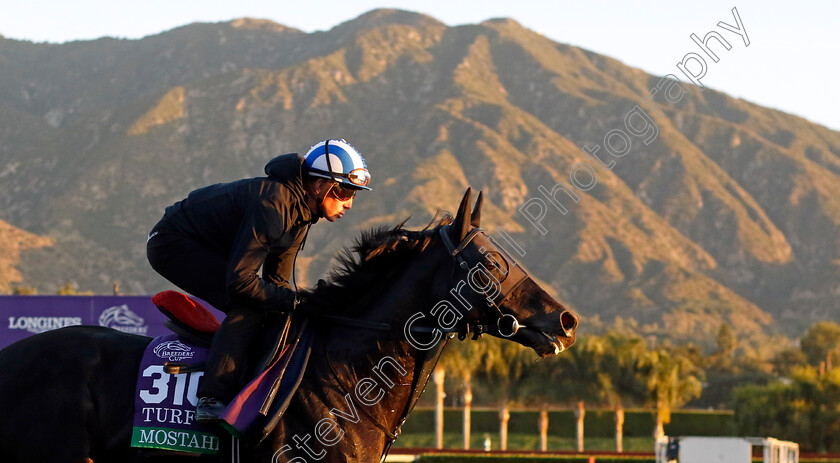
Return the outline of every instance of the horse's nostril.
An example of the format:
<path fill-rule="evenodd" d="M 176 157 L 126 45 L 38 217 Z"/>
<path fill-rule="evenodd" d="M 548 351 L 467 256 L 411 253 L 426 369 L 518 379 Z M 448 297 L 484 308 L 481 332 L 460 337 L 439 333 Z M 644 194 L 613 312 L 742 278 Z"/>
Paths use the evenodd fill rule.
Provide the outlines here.
<path fill-rule="evenodd" d="M 564 311 L 561 315 L 561 324 L 564 331 L 568 334 L 572 334 L 576 328 L 578 324 L 578 317 L 573 313 L 568 311 Z"/>

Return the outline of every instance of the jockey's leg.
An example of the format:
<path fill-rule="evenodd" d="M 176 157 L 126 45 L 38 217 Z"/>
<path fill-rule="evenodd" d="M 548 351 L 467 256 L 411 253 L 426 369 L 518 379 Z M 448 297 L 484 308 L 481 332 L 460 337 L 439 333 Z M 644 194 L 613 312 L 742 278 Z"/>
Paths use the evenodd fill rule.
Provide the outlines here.
<path fill-rule="evenodd" d="M 214 397 L 228 403 L 233 399 L 245 382 L 249 379 L 244 376 L 249 373 L 242 366 L 247 361 L 249 353 L 259 337 L 265 318 L 265 313 L 261 310 L 243 306 L 232 306 L 228 312 L 213 340 L 207 361 L 206 371 L 199 385 L 198 397 Z"/>

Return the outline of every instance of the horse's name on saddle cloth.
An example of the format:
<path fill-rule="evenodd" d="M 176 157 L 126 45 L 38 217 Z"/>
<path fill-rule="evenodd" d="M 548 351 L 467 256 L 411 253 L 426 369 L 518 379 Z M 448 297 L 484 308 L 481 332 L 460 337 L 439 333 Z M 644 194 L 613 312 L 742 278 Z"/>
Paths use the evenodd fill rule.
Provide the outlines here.
<path fill-rule="evenodd" d="M 194 372 L 172 375 L 164 372 L 164 362 L 171 361 L 203 362 L 207 356 L 207 349 L 191 345 L 179 340 L 174 333 L 154 339 L 147 348 L 142 359 L 138 377 L 135 407 L 134 427 L 132 435 L 132 447 L 151 448 L 207 454 L 216 454 L 219 449 L 219 437 L 208 427 L 195 423 L 195 406 L 198 400 L 196 395 L 199 381 L 204 372 Z"/>

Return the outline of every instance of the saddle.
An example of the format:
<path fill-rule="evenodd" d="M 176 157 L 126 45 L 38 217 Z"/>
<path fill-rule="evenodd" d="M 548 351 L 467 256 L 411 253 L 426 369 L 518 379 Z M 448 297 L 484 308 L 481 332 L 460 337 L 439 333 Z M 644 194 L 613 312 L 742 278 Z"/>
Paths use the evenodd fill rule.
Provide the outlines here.
<path fill-rule="evenodd" d="M 206 308 L 196 300 L 176 291 L 167 290 L 152 296 L 152 302 L 168 319 L 164 324 L 171 330 L 183 338 L 200 345 L 209 346 L 213 336 L 220 326 L 219 320 Z"/>

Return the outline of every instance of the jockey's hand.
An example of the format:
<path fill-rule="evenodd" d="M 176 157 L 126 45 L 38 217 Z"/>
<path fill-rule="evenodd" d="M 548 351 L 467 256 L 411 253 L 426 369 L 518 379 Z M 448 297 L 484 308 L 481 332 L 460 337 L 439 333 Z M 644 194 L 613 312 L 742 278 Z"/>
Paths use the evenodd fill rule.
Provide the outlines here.
<path fill-rule="evenodd" d="M 327 285 L 326 281 L 322 279 L 319 279 L 314 289 L 305 295 L 301 292 L 298 292 L 296 297 L 297 301 L 295 306 L 306 305 L 312 304 L 313 302 L 317 302 L 322 295 L 322 291 Z"/>
<path fill-rule="evenodd" d="M 319 279 L 314 290 L 311 295 L 305 295 L 301 291 L 296 292 L 294 308 L 304 305 L 304 306 L 312 302 L 312 299 L 317 299 L 317 295 L 318 291 L 323 289 L 327 284 L 325 280 Z"/>
<path fill-rule="evenodd" d="M 306 305 L 308 302 L 307 300 L 301 292 L 297 292 L 295 297 L 295 301 L 294 305 L 293 310 L 302 305 Z"/>

